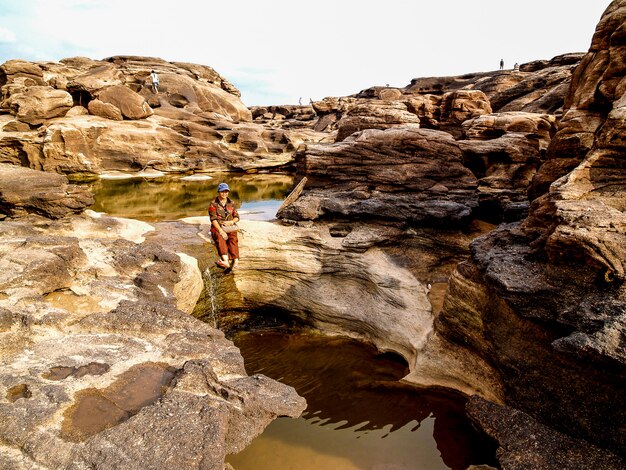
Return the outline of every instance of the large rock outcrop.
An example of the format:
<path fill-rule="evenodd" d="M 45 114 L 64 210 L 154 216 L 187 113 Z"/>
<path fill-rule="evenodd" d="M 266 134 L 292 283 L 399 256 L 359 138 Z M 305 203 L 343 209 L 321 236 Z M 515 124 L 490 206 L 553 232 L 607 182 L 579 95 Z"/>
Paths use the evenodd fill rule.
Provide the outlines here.
<path fill-rule="evenodd" d="M 0 225 L 0 422 L 0 459 L 6 468 L 79 468 L 96 467 L 137 469 L 184 468 L 223 469 L 225 454 L 239 452 L 276 416 L 298 416 L 306 405 L 293 389 L 260 375 L 248 377 L 239 352 L 223 333 L 189 315 L 204 286 L 197 261 L 185 253 L 171 251 L 145 238 L 155 228 L 143 222 L 87 214 L 66 217 L 55 222 L 35 215 L 3 221 Z"/>
<path fill-rule="evenodd" d="M 481 360 L 487 360 L 500 373 L 505 389 L 505 401 L 540 421 L 578 438 L 582 438 L 622 455 L 626 453 L 623 418 L 625 411 L 625 286 L 626 240 L 624 155 L 626 147 L 622 137 L 626 128 L 623 47 L 626 1 L 618 0 L 609 6 L 598 26 L 590 50 L 576 71 L 568 97 L 568 106 L 548 152 L 550 160 L 539 170 L 540 178 L 548 183 L 555 175 L 555 168 L 566 169 L 558 160 L 578 165 L 550 185 L 547 193 L 533 201 L 528 218 L 521 223 L 502 227 L 472 244 L 472 259 L 458 266 L 452 278 L 448 295 L 436 323 L 434 338 L 441 338 L 461 346 Z M 429 345 L 433 357 L 444 351 L 437 346 L 438 339 Z M 430 369 L 425 359 L 423 369 Z"/>
<path fill-rule="evenodd" d="M 449 134 L 434 130 L 400 127 L 384 130 L 368 130 L 357 133 L 342 142 L 329 145 L 309 145 L 306 150 L 298 156 L 298 172 L 309 179 L 308 189 L 302 196 L 279 213 L 279 217 L 296 220 L 313 220 L 326 217 L 372 218 L 407 223 L 419 223 L 441 225 L 461 225 L 467 222 L 477 204 L 475 176 L 463 165 L 463 156 L 458 144 Z"/>
<path fill-rule="evenodd" d="M 0 162 L 9 163 L 63 173 L 85 173 L 98 174 L 110 171 L 137 172 L 149 166 L 165 172 L 228 171 L 287 167 L 292 165 L 296 149 L 310 141 L 331 141 L 330 135 L 317 133 L 308 126 L 294 126 L 294 130 L 275 128 L 252 122 L 251 112 L 240 100 L 239 91 L 210 67 L 192 64 L 167 62 L 160 59 L 120 56 L 99 61 L 83 58 L 66 59 L 60 62 L 31 63 L 22 61 L 10 61 L 0 66 L 0 87 L 3 99 L 0 107 L 0 158 Z M 159 74 L 161 82 L 160 92 L 156 95 L 148 85 L 151 69 Z"/>
<path fill-rule="evenodd" d="M 69 214 L 82 212 L 86 208 L 94 203 L 94 199 L 90 192 L 83 188 L 69 184 L 68 179 L 63 175 L 41 172 L 13 165 L 0 164 L 0 215 L 13 217 L 32 213 L 55 219 L 61 218 Z"/>

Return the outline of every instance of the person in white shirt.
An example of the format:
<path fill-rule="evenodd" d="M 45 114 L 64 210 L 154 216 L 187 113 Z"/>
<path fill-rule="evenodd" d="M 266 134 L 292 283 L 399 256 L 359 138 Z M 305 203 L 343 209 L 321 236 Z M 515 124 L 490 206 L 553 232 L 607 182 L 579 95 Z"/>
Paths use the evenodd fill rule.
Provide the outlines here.
<path fill-rule="evenodd" d="M 158 95 L 159 78 L 155 70 L 152 70 L 150 76 L 153 92 Z"/>

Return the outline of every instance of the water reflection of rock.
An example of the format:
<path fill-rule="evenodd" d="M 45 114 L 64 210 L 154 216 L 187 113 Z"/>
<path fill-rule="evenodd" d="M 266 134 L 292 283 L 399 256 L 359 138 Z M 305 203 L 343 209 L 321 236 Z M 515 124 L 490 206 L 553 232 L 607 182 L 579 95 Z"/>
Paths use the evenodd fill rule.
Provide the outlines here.
<path fill-rule="evenodd" d="M 92 207 L 93 210 L 111 215 L 151 221 L 162 220 L 174 220 L 185 217 L 206 215 L 209 202 L 216 196 L 217 186 L 222 181 L 227 182 L 231 189 L 230 197 L 241 205 L 251 201 L 273 200 L 278 201 L 282 200 L 290 190 L 293 182 L 293 176 L 277 174 L 243 175 L 226 175 L 216 174 L 209 180 L 187 180 L 169 177 L 148 179 L 136 178 L 119 180 L 103 179 L 90 183 L 89 186 L 95 197 L 95 203 Z"/>

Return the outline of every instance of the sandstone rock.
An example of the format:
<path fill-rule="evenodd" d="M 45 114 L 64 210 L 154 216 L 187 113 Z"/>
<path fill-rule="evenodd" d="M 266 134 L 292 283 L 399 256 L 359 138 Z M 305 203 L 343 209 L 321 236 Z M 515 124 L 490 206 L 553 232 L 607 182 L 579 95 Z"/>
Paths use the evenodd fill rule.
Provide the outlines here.
<path fill-rule="evenodd" d="M 88 71 L 70 81 L 67 85 L 68 90 L 72 93 L 82 91 L 87 92 L 91 97 L 95 97 L 98 91 L 111 86 L 122 85 L 124 82 L 123 74 L 117 68 L 112 65 L 108 64 L 101 65 L 97 67 L 92 67 L 93 63 L 89 63 L 90 67 Z"/>
<path fill-rule="evenodd" d="M 18 120 L 33 125 L 41 124 L 48 119 L 64 115 L 73 105 L 73 101 L 70 94 L 61 90 L 56 90 L 51 87 L 43 86 L 27 87 L 22 93 L 15 93 L 10 96 L 8 100 L 8 105 Z"/>
<path fill-rule="evenodd" d="M 538 470 L 547 470 L 568 468 L 617 470 L 623 468 L 626 463 L 616 455 L 579 439 L 575 439 L 546 427 L 525 413 L 508 407 L 491 403 L 478 397 L 472 397 L 467 406 L 469 416 L 498 443 L 500 447 L 497 452 L 498 459 L 503 468 L 515 470 L 532 468 Z"/>
<path fill-rule="evenodd" d="M 469 170 L 463 166 L 461 150 L 449 134 L 432 130 L 397 127 L 385 131 L 368 130 L 355 134 L 345 141 L 331 145 L 308 145 L 305 151 L 298 154 L 298 173 L 310 179 L 301 197 L 291 205 L 284 208 L 282 216 L 287 219 L 301 220 L 331 217 L 345 217 L 372 218 L 411 224 L 442 224 L 457 225 L 466 223 L 477 203 L 475 188 L 476 180 Z M 317 207 L 312 212 L 308 207 Z"/>
<path fill-rule="evenodd" d="M 396 101 L 380 101 L 368 100 L 361 102 L 345 113 L 337 123 L 338 133 L 337 131 L 336 142 L 340 142 L 353 133 L 368 129 L 379 129 L 383 130 L 398 126 L 409 126 L 419 128 L 419 119 L 415 114 L 408 112 L 406 107 L 403 103 Z"/>
<path fill-rule="evenodd" d="M 407 109 L 418 116 L 422 127 L 433 128 L 438 128 L 441 110 L 440 108 L 442 97 L 435 95 L 428 94 L 424 95 L 411 95 L 407 100 Z"/>
<path fill-rule="evenodd" d="M 476 90 L 459 90 L 443 94 L 441 105 L 440 120 L 450 122 L 456 124 L 460 124 L 465 121 L 482 115 L 491 113 L 491 108 L 488 97 L 482 91 Z"/>
<path fill-rule="evenodd" d="M 89 110 L 86 108 L 82 106 L 73 106 L 65 115 L 69 117 L 74 116 L 81 116 L 89 114 Z"/>
<path fill-rule="evenodd" d="M 615 29 L 625 17 L 620 2 L 615 2 L 607 11 L 598 25 L 588 54 L 584 57 L 572 78 L 572 85 L 565 101 L 563 118 L 548 152 L 548 161 L 539 174 L 532 189 L 533 197 L 545 193 L 551 183 L 576 167 L 591 149 L 594 141 L 594 136 L 601 127 L 612 107 L 612 102 L 618 100 L 624 92 L 618 86 L 619 79 L 623 76 L 624 67 L 619 65 L 622 57 L 622 47 L 616 44 L 612 45 L 608 39 L 613 34 L 618 34 Z"/>
<path fill-rule="evenodd" d="M 183 297 L 196 295 L 187 290 L 174 293 L 197 268 L 183 268 L 180 257 L 139 235 L 153 229 L 149 224 L 93 215 L 71 216 L 57 222 L 33 216 L 26 219 L 4 221 L 0 227 L 0 292 L 0 365 L 0 396 L 10 395 L 16 400 L 0 402 L 0 419 L 7 424 L 0 429 L 0 455 L 9 465 L 36 468 L 80 468 L 88 466 L 139 468 L 166 468 L 172 463 L 183 468 L 222 468 L 225 454 L 241 451 L 275 416 L 298 416 L 306 405 L 293 389 L 262 376 L 247 377 L 239 351 L 219 331 L 174 308 Z M 204 438 L 188 439 L 192 430 Z"/>
<path fill-rule="evenodd" d="M 31 130 L 30 125 L 26 123 L 15 120 L 11 120 L 5 124 L 2 128 L 2 132 L 27 132 Z"/>
<path fill-rule="evenodd" d="M 138 94 L 134 92 L 128 87 L 121 85 L 110 86 L 97 93 L 97 98 L 104 103 L 113 105 L 120 110 L 122 115 L 128 119 L 142 119 L 152 115 L 153 111 L 143 98 Z"/>
<path fill-rule="evenodd" d="M 122 121 L 123 119 L 122 112 L 118 107 L 111 103 L 106 103 L 98 99 L 94 99 L 89 102 L 88 106 L 88 110 L 89 114 L 107 119 L 118 121 Z"/>
<path fill-rule="evenodd" d="M 496 138 L 506 133 L 521 133 L 535 136 L 543 141 L 542 149 L 546 149 L 552 137 L 556 131 L 556 120 L 554 115 L 519 112 L 504 112 L 493 114 L 486 114 L 463 122 L 463 128 L 466 139 L 486 140 Z"/>
<path fill-rule="evenodd" d="M 457 141 L 463 152 L 464 165 L 471 170 L 478 180 L 478 192 L 479 210 L 476 215 L 486 220 L 495 221 L 505 220 L 509 221 L 522 219 L 527 215 L 529 206 L 527 190 L 543 159 L 547 143 L 536 134 L 530 133 L 526 135 L 519 133 L 512 133 L 486 141 Z"/>
<path fill-rule="evenodd" d="M 22 60 L 17 59 L 15 60 L 9 60 L 2 64 L 1 68 L 4 75 L 8 77 L 25 76 L 37 79 L 43 78 L 43 70 L 36 64 Z M 39 84 L 43 86 L 43 83 Z"/>
<path fill-rule="evenodd" d="M 229 317 L 239 322 L 268 308 L 283 310 L 309 324 L 326 331 L 356 337 L 374 344 L 382 351 L 393 351 L 403 356 L 411 363 L 432 326 L 431 309 L 425 286 L 406 270 L 394 264 L 376 244 L 376 239 L 363 243 L 363 236 L 357 247 L 349 240 L 332 237 L 325 226 L 310 229 L 284 226 L 265 222 L 243 220 L 240 224 L 247 234 L 241 239 L 242 261 L 240 269 L 234 272 L 232 279 L 217 287 L 223 326 L 230 326 Z M 207 217 L 186 218 L 186 222 L 210 224 Z M 399 234 L 387 231 L 386 235 L 379 234 L 377 239 L 379 243 Z M 363 235 L 372 231 L 364 227 L 360 230 Z"/>
<path fill-rule="evenodd" d="M 548 150 L 548 156 L 554 164 L 547 169 L 570 172 L 551 182 L 543 165 L 539 171 L 549 191 L 533 201 L 528 218 L 519 224 L 504 225 L 473 243 L 471 260 L 458 266 L 435 326 L 438 335 L 458 348 L 452 355 L 470 363 L 473 354 L 476 362 L 488 364 L 500 374 L 506 403 L 568 435 L 622 455 L 626 446 L 621 431 L 626 399 L 623 385 L 624 367 L 624 275 L 625 245 L 623 140 L 619 137 L 624 131 L 622 110 L 624 89 L 619 86 L 626 68 L 607 58 L 623 56 L 612 37 L 620 37 L 626 13 L 626 2 L 620 0 L 611 4 L 600 22 L 590 50 L 574 74 L 564 117 Z M 416 371 L 434 369 L 437 363 L 426 356 Z M 527 452 L 528 445 L 513 449 L 513 457 L 520 458 L 522 448 Z M 563 459 L 583 457 L 556 450 Z M 436 343 L 427 342 L 425 349 L 442 350 Z M 556 464 L 558 468 L 570 466 L 585 468 L 582 464 Z M 456 377 L 443 376 L 442 383 L 448 383 Z M 513 465 L 511 459 L 502 464 Z"/>
<path fill-rule="evenodd" d="M 0 213 L 14 217 L 33 213 L 52 218 L 60 218 L 72 213 L 79 212 L 93 203 L 93 198 L 87 190 L 69 184 L 65 176 L 31 170 L 26 168 L 3 164 L 0 167 L 0 179 L 2 183 L 0 187 Z"/>
<path fill-rule="evenodd" d="M 31 166 L 29 162 L 41 162 L 43 157 L 42 148 L 42 139 L 37 131 L 33 131 L 27 132 L 23 131 L 17 136 L 12 132 L 3 132 L 0 135 L 0 163 L 6 163 L 19 166 Z M 37 168 L 37 164 L 33 164 L 32 166 Z"/>

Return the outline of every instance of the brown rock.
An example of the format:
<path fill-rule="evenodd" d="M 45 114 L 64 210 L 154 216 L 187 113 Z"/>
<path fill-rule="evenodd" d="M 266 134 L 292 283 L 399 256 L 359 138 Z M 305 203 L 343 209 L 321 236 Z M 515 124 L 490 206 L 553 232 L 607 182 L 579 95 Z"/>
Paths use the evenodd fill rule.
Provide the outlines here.
<path fill-rule="evenodd" d="M 368 129 L 379 129 L 383 130 L 398 126 L 409 126 L 419 128 L 419 118 L 414 114 L 407 111 L 407 106 L 398 101 L 362 100 L 343 115 L 337 123 L 338 133 L 337 131 L 336 142 L 340 142 L 353 133 Z"/>
<path fill-rule="evenodd" d="M 469 416 L 492 438 L 497 441 L 500 447 L 497 452 L 498 459 L 503 468 L 514 470 L 530 469 L 541 470 L 566 469 L 596 469 L 617 470 L 625 467 L 626 462 L 610 452 L 579 439 L 575 439 L 547 427 L 521 411 L 493 403 L 475 396 L 469 400 L 467 407 Z"/>
<path fill-rule="evenodd" d="M 73 106 L 66 114 L 67 117 L 76 116 L 81 116 L 89 114 L 89 110 L 86 108 L 82 106 Z"/>
<path fill-rule="evenodd" d="M 542 149 L 546 149 L 552 137 L 556 131 L 556 119 L 553 115 L 519 112 L 508 112 L 484 115 L 465 121 L 462 126 L 467 139 L 476 140 L 486 140 L 496 138 L 506 133 L 522 133 L 526 135 L 532 135 L 543 141 Z"/>
<path fill-rule="evenodd" d="M 184 282 L 179 256 L 141 237 L 153 227 L 141 222 L 92 215 L 70 216 L 58 222 L 33 216 L 24 219 L 3 221 L 0 225 L 0 302 L 8 308 L 0 308 L 0 347 L 2 362 L 0 387 L 13 401 L 0 403 L 0 438 L 4 444 L 0 451 L 5 465 L 53 468 L 100 466 L 111 468 L 169 468 L 171 463 L 181 468 L 223 468 L 225 455 L 240 451 L 276 416 L 298 416 L 307 405 L 291 388 L 262 376 L 247 377 L 239 350 L 219 331 L 175 308 L 174 281 Z M 34 361 L 25 368 L 20 363 L 26 353 Z M 190 432 L 201 434 L 203 439 L 189 439 Z"/>
<path fill-rule="evenodd" d="M 113 105 L 120 110 L 122 115 L 128 119 L 142 119 L 152 115 L 153 111 L 143 98 L 138 94 L 134 92 L 128 87 L 122 85 L 119 85 L 106 88 L 98 92 L 97 97 L 100 101 Z"/>
<path fill-rule="evenodd" d="M 123 118 L 121 110 L 111 103 L 105 103 L 98 99 L 94 99 L 89 102 L 88 107 L 88 112 L 93 115 L 108 119 L 119 121 L 123 121 Z"/>
<path fill-rule="evenodd" d="M 29 124 L 15 120 L 11 120 L 5 124 L 2 128 L 2 132 L 27 132 L 31 130 L 31 128 Z"/>
<path fill-rule="evenodd" d="M 93 198 L 88 190 L 69 184 L 66 176 L 50 173 L 37 171 L 17 166 L 2 164 L 0 168 L 0 213 L 14 217 L 33 213 L 52 218 L 60 218 L 73 213 L 79 212 L 93 203 Z"/>
<path fill-rule="evenodd" d="M 92 67 L 87 71 L 68 82 L 67 89 L 72 93 L 83 91 L 88 93 L 91 97 L 95 97 L 99 91 L 104 88 L 124 84 L 124 79 L 123 74 L 114 66 L 109 64 L 105 64 L 97 67 Z M 86 63 L 91 66 L 94 63 Z M 82 60 L 80 63 L 85 64 Z"/>
<path fill-rule="evenodd" d="M 41 124 L 45 121 L 52 118 L 64 115 L 73 105 L 73 101 L 71 95 L 64 91 L 45 86 L 26 87 L 22 92 L 12 94 L 7 101 L 9 107 L 18 120 L 33 125 Z"/>
<path fill-rule="evenodd" d="M 438 128 L 439 125 L 440 115 L 441 96 L 428 94 L 424 95 L 411 95 L 406 102 L 408 111 L 412 112 L 418 116 L 422 127 L 433 128 Z"/>
<path fill-rule="evenodd" d="M 465 121 L 482 115 L 491 113 L 491 108 L 488 97 L 482 91 L 476 90 L 459 90 L 443 94 L 442 99 L 440 117 L 441 121 L 448 122 L 455 124 L 460 124 Z"/>
<path fill-rule="evenodd" d="M 283 217 L 296 220 L 309 219 L 311 214 L 318 214 L 313 218 L 345 216 L 401 221 L 405 223 L 430 224 L 446 223 L 452 225 L 465 223 L 477 204 L 476 193 L 476 179 L 462 163 L 462 154 L 458 144 L 448 133 L 430 130 L 404 127 L 395 127 L 384 131 L 369 129 L 353 135 L 344 141 L 330 145 L 310 145 L 297 156 L 298 174 L 308 178 L 307 187 L 301 197 L 291 205 L 284 208 Z M 310 204 L 317 208 L 312 211 L 306 207 Z"/>

